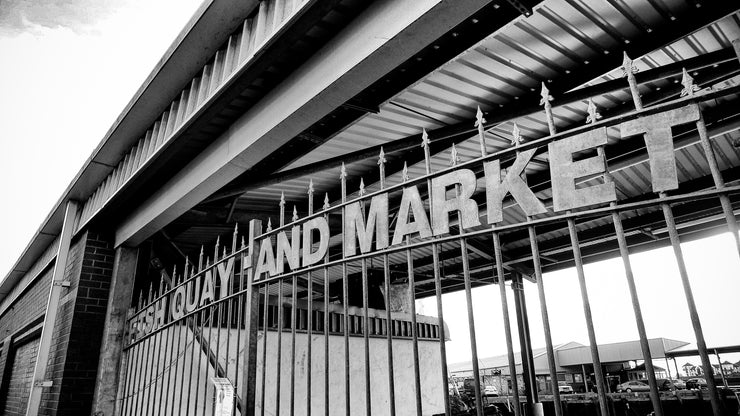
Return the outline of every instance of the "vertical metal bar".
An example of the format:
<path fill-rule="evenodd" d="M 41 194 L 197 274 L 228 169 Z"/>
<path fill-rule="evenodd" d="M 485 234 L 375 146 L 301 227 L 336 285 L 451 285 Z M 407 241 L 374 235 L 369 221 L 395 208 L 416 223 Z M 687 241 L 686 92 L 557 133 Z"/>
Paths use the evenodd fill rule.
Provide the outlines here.
<path fill-rule="evenodd" d="M 435 294 L 438 316 L 441 367 L 443 388 L 445 393 L 444 398 L 445 415 L 450 416 L 450 409 L 449 394 L 447 394 L 448 384 L 448 370 L 446 352 L 446 335 L 443 311 L 442 298 L 442 290 L 440 272 L 440 264 L 438 248 L 438 243 L 432 242 L 433 270 L 435 285 Z M 425 160 L 425 171 L 427 175 L 431 174 L 431 159 L 429 147 L 429 141 L 427 133 L 424 129 L 422 132 L 422 146 L 424 150 Z M 428 196 L 431 201 L 432 192 L 431 179 L 427 179 Z M 434 217 L 432 204 L 429 205 L 430 217 Z"/>
<path fill-rule="evenodd" d="M 206 373 L 204 379 L 204 397 L 202 409 L 202 414 L 205 415 L 206 411 L 208 392 L 210 384 L 209 373 L 212 365 L 214 368 L 214 375 L 217 375 L 216 367 L 217 363 L 213 364 L 211 363 L 212 345 L 212 339 L 214 320 L 214 307 L 212 302 L 208 308 L 208 330 L 209 332 L 207 342 L 207 350 Z M 212 266 L 213 268 L 216 264 L 215 258 Z M 215 393 L 215 387 L 214 389 L 214 395 Z"/>
<path fill-rule="evenodd" d="M 147 342 L 146 361 L 144 379 L 144 389 L 146 396 L 144 408 L 145 408 L 145 414 L 148 414 L 149 410 L 149 403 L 152 398 L 151 392 L 149 387 L 152 375 L 150 370 L 152 369 L 153 359 L 153 354 L 150 353 L 151 345 L 153 343 L 155 335 L 153 326 L 154 325 L 152 320 L 152 325 Z M 147 307 L 153 306 L 151 301 L 153 297 L 152 294 L 152 288 L 150 284 L 149 299 L 149 304 Z"/>
<path fill-rule="evenodd" d="M 311 399 L 312 391 L 311 387 L 312 371 L 312 347 L 313 325 L 313 279 L 311 271 L 307 272 L 307 290 L 308 294 L 307 305 L 307 349 L 306 353 L 307 357 L 306 366 L 307 370 L 306 375 L 306 416 L 311 416 Z M 313 183 L 311 180 L 308 191 L 308 215 L 312 215 L 314 210 L 313 203 Z"/>
<path fill-rule="evenodd" d="M 137 359 L 135 376 L 134 381 L 134 389 L 135 397 L 133 410 L 134 408 L 136 412 L 140 412 L 139 404 L 141 389 L 140 385 L 141 381 L 142 360 L 144 359 L 143 348 L 143 341 L 139 341 L 137 344 L 137 349 L 139 350 Z M 143 308 L 143 297 L 140 291 L 138 310 L 138 312 L 142 312 Z M 144 334 L 143 333 L 143 329 L 139 327 L 140 333 Z M 139 325 L 141 325 L 141 321 L 139 321 Z"/>
<path fill-rule="evenodd" d="M 372 415 L 370 376 L 370 357 L 369 334 L 368 303 L 369 305 L 367 266 L 367 262 L 366 258 L 361 258 L 361 265 L 362 287 L 363 306 L 362 308 L 363 314 L 363 318 L 362 329 L 364 345 L 364 364 L 365 386 L 366 414 L 368 416 Z M 364 205 L 361 210 L 364 212 Z"/>
<path fill-rule="evenodd" d="M 714 349 L 714 353 L 717 359 L 719 366 L 720 373 L 723 384 L 725 388 L 729 389 L 729 386 L 726 377 L 724 369 L 722 366 L 722 362 L 719 354 L 717 350 L 718 349 Z M 666 360 L 667 362 L 667 357 Z"/>
<path fill-rule="evenodd" d="M 276 391 L 275 401 L 276 407 L 275 414 L 280 415 L 281 371 L 282 341 L 283 317 L 283 282 L 280 278 L 277 283 L 278 287 L 278 292 L 277 313 L 278 317 L 277 326 L 277 351 L 276 374 L 276 383 L 275 381 Z"/>
<path fill-rule="evenodd" d="M 604 379 L 598 350 L 588 294 L 580 249 L 575 222 L 572 218 L 567 219 L 572 249 L 577 272 L 586 324 L 589 338 L 590 348 L 596 380 L 597 391 L 601 413 L 604 416 L 609 415 L 606 393 L 606 385 Z"/>
<path fill-rule="evenodd" d="M 474 376 L 476 415 L 483 416 L 483 406 L 480 381 L 480 373 L 477 349 L 477 340 L 475 328 L 473 307 L 472 300 L 472 287 L 470 279 L 470 272 L 468 254 L 467 242 L 464 236 L 462 213 L 458 210 L 458 230 L 461 237 L 459 240 L 463 270 L 464 286 L 468 322 L 469 336 L 471 347 L 473 378 Z M 452 166 L 457 165 L 457 153 L 454 143 L 452 146 Z M 456 197 L 460 198 L 460 185 L 456 185 Z"/>
<path fill-rule="evenodd" d="M 190 358 L 191 363 L 190 364 L 187 393 L 187 400 L 185 404 L 186 410 L 184 415 L 188 416 L 190 412 L 190 399 L 193 395 L 192 396 L 191 392 L 193 377 L 193 371 L 195 359 L 196 343 L 198 340 L 198 329 L 197 318 L 198 311 L 191 316 L 190 320 L 191 324 L 190 326 L 193 337 Z M 200 368 L 196 369 L 199 373 Z"/>
<path fill-rule="evenodd" d="M 240 259 L 239 274 L 239 283 L 237 291 L 239 294 L 236 299 L 238 316 L 236 324 L 237 332 L 236 346 L 237 350 L 235 366 L 235 381 L 234 383 L 235 391 L 239 391 L 240 384 L 239 383 L 239 373 L 240 355 L 238 351 L 241 345 L 242 322 L 244 311 L 244 295 L 241 293 L 244 287 L 244 268 L 245 264 L 244 247 L 245 249 L 244 240 L 242 236 Z M 263 338 L 266 339 L 267 333 L 264 327 Z M 235 394 L 234 400 L 236 405 L 237 399 L 237 394 Z M 236 414 L 236 406 L 234 406 L 234 414 Z M 266 292 L 265 300 L 267 300 L 267 294 Z M 264 370 L 264 359 L 263 361 L 263 372 Z"/>
<path fill-rule="evenodd" d="M 329 308 L 330 292 L 329 269 L 326 265 L 329 261 L 329 251 L 328 248 L 324 258 L 323 276 L 324 286 L 324 322 L 323 326 L 324 330 L 324 412 L 325 416 L 329 416 L 330 408 L 329 375 L 329 349 L 330 336 L 329 332 L 330 326 L 330 313 Z M 325 194 L 324 205 L 323 207 L 325 211 L 324 218 L 329 223 L 329 210 L 328 194 Z"/>
<path fill-rule="evenodd" d="M 169 401 L 169 391 L 171 375 L 171 371 L 173 352 L 175 341 L 175 321 L 173 321 L 167 330 L 168 333 L 169 355 L 166 354 L 165 369 L 163 373 L 163 378 L 166 372 L 167 376 L 160 395 L 164 396 L 164 410 L 168 409 Z M 172 289 L 173 290 L 179 285 L 176 277 L 176 273 L 173 272 L 172 279 L 173 282 Z"/>
<path fill-rule="evenodd" d="M 172 326 L 171 324 L 169 327 L 165 327 L 160 333 L 164 340 L 165 343 L 163 351 L 162 364 L 163 364 L 161 376 L 161 383 L 158 396 L 159 399 L 157 409 L 157 415 L 160 415 L 162 410 L 162 400 L 165 395 L 164 393 L 165 381 L 165 375 L 169 370 L 169 362 L 167 358 L 169 349 L 171 352 L 170 339 L 170 330 Z M 175 276 L 173 275 L 168 292 L 171 293 L 176 285 Z M 166 408 L 166 401 L 165 406 Z"/>
<path fill-rule="evenodd" d="M 418 339 L 418 326 L 416 313 L 415 296 L 415 279 L 413 259 L 411 249 L 405 249 L 407 264 L 407 270 L 409 290 L 409 296 L 412 330 L 412 345 L 414 376 L 414 385 L 416 416 L 422 416 L 421 384 L 420 377 L 420 365 Z M 408 180 L 406 172 L 407 172 L 406 164 L 404 164 L 404 182 Z M 410 236 L 407 235 L 405 239 L 406 245 L 410 245 Z"/>
<path fill-rule="evenodd" d="M 259 286 L 255 283 L 261 277 L 255 273 L 258 254 L 256 237 L 263 232 L 261 221 L 251 220 L 249 226 L 249 262 L 250 268 L 247 273 L 246 288 L 246 335 L 244 349 L 242 388 L 242 414 L 251 416 L 255 415 L 256 401 L 257 369 L 257 357 L 259 314 Z"/>
<path fill-rule="evenodd" d="M 296 327 L 298 323 L 297 316 L 298 312 L 297 305 L 297 276 L 293 275 L 291 279 L 292 281 L 291 306 L 290 308 L 291 312 L 291 349 L 290 378 L 290 400 L 289 404 L 290 408 L 290 413 L 292 416 L 295 412 L 295 387 L 296 343 Z"/>
<path fill-rule="evenodd" d="M 512 276 L 512 290 L 514 295 L 515 305 L 518 321 L 519 334 L 521 350 L 521 357 L 525 394 L 527 401 L 526 405 L 529 410 L 527 414 L 533 413 L 534 409 L 535 403 L 539 402 L 535 372 L 528 321 L 528 314 L 526 308 L 526 302 L 524 294 L 522 277 L 517 273 L 513 271 Z"/>
<path fill-rule="evenodd" d="M 182 408 L 185 403 L 184 401 L 184 387 L 186 383 L 186 377 L 190 380 L 190 373 L 186 372 L 186 361 L 188 346 L 191 342 L 189 339 L 190 334 L 192 334 L 192 343 L 194 348 L 194 334 L 189 323 L 190 317 L 188 317 L 183 325 L 184 336 L 185 340 L 184 345 L 182 352 L 182 371 L 180 381 L 180 393 L 179 391 L 180 398 L 178 402 L 178 413 L 180 414 L 184 413 Z"/>
<path fill-rule="evenodd" d="M 198 326 L 199 328 L 199 333 L 198 342 L 200 346 L 198 357 L 198 363 L 196 379 L 195 383 L 196 385 L 196 390 L 194 396 L 195 397 L 194 404 L 194 414 L 198 413 L 197 412 L 198 404 L 198 399 L 201 385 L 200 380 L 201 369 L 203 361 L 203 356 L 206 352 L 206 350 L 203 346 L 204 337 L 203 334 L 205 327 L 205 313 L 206 309 L 202 309 L 198 312 L 199 322 Z M 199 271 L 203 271 L 203 267 L 199 267 Z"/>
<path fill-rule="evenodd" d="M 127 372 L 127 384 L 125 397 L 126 399 L 125 404 L 123 407 L 122 415 L 129 415 L 131 411 L 134 393 L 132 393 L 136 390 L 135 377 L 137 369 L 138 351 L 137 344 L 130 345 L 129 352 L 129 368 Z"/>
<path fill-rule="evenodd" d="M 349 314 L 348 309 L 349 305 L 348 282 L 348 273 L 346 259 L 346 252 L 343 248 L 342 253 L 342 285 L 343 292 L 342 297 L 344 326 L 343 331 L 344 340 L 345 378 L 345 410 L 346 416 L 351 416 L 350 364 L 349 337 Z M 347 193 L 346 186 L 346 177 L 347 175 L 344 163 L 342 163 L 340 175 L 341 189 L 341 203 L 346 202 L 346 197 Z M 341 210 L 342 236 L 346 235 L 346 228 L 345 224 L 346 212 L 346 207 L 342 206 Z"/>
<path fill-rule="evenodd" d="M 636 323 L 647 376 L 650 389 L 650 398 L 652 403 L 655 416 L 663 416 L 663 411 L 652 361 L 652 357 L 647 336 L 636 287 L 629 254 L 628 247 L 620 215 L 618 211 L 612 211 L 612 220 L 614 225 L 619 247 L 620 255 L 622 259 L 631 299 Z M 605 181 L 611 181 L 611 175 L 606 172 L 605 177 Z M 612 203 L 611 206 L 616 208 L 616 203 Z M 599 151 L 603 152 L 603 148 Z"/>
<path fill-rule="evenodd" d="M 705 122 L 703 117 L 703 113 L 700 111 L 699 119 L 696 123 L 697 130 L 699 134 L 704 153 L 708 163 L 714 183 L 716 189 L 720 190 L 724 188 L 725 184 L 718 166 L 714 152 L 707 131 Z M 728 228 L 734 239 L 738 255 L 740 255 L 740 234 L 738 234 L 738 226 L 734 214 L 729 196 L 725 194 L 720 194 L 719 199 L 727 222 Z"/>
<path fill-rule="evenodd" d="M 562 406 L 559 392 L 555 359 L 555 355 L 552 341 L 550 325 L 545 293 L 536 231 L 534 225 L 529 225 L 528 230 L 531 250 L 537 286 L 546 345 L 548 365 L 551 379 L 551 385 L 555 412 L 556 416 L 562 416 Z M 527 219 L 531 221 L 531 217 Z"/>
<path fill-rule="evenodd" d="M 389 256 L 385 252 L 382 256 L 384 275 L 385 304 L 387 328 L 386 335 L 387 344 L 388 374 L 389 404 L 389 411 L 391 416 L 395 416 L 396 412 L 395 399 L 394 371 L 393 350 L 393 344 L 392 317 L 390 305 L 391 301 L 391 294 Z M 382 147 L 381 148 L 378 164 L 379 164 L 380 186 L 381 190 L 385 188 L 385 163 L 386 161 Z"/>
<path fill-rule="evenodd" d="M 502 308 L 502 312 L 504 323 L 504 329 L 507 348 L 508 363 L 515 408 L 514 409 L 515 416 L 521 416 L 520 400 L 518 389 L 518 384 L 511 329 L 510 319 L 508 307 L 508 300 L 506 295 L 505 278 L 503 266 L 503 259 L 499 234 L 497 231 L 492 232 L 494 247 L 499 290 Z"/>
<path fill-rule="evenodd" d="M 162 332 L 163 327 L 159 327 L 156 335 L 157 339 L 156 356 L 156 363 L 154 371 L 155 381 L 152 387 L 152 390 L 155 394 L 157 390 L 157 384 L 160 383 L 160 368 L 162 344 L 163 339 Z M 160 280 L 159 293 L 162 295 L 166 295 L 166 288 L 163 275 Z M 152 405 L 152 415 L 156 408 L 156 404 L 158 397 L 156 393 Z M 166 318 L 169 314 L 165 312 L 165 319 L 162 323 L 163 326 L 167 324 Z M 167 306 L 166 301 L 167 297 L 165 296 L 158 302 L 164 302 Z M 155 306 L 156 309 L 156 303 Z"/>
<path fill-rule="evenodd" d="M 267 353 L 268 343 L 267 345 L 269 319 L 268 321 L 269 309 L 269 283 L 264 286 L 263 322 L 263 340 L 262 363 L 261 386 L 261 396 L 260 401 L 261 415 L 265 416 L 265 396 L 266 382 L 267 360 Z"/>
<path fill-rule="evenodd" d="M 494 270 L 498 278 L 498 283 L 503 315 L 507 353 L 510 374 L 512 385 L 514 391 L 515 411 L 515 416 L 520 416 L 521 411 L 519 401 L 518 386 L 515 361 L 510 326 L 510 321 L 508 307 L 508 301 L 506 295 L 505 282 L 505 278 L 503 266 L 503 259 L 499 234 L 495 229 L 492 233 L 496 265 Z M 475 126 L 478 131 L 481 157 L 487 156 L 487 148 L 485 140 L 485 120 L 479 106 L 477 109 Z"/>
<path fill-rule="evenodd" d="M 600 409 L 602 416 L 609 415 L 606 396 L 606 384 L 604 380 L 594 330 L 592 317 L 583 268 L 582 261 L 575 223 L 574 219 L 568 218 L 568 225 L 572 248 L 578 276 L 581 293 L 584 312 L 589 338 L 591 354 L 595 372 Z M 544 107 L 551 136 L 556 134 L 556 130 L 550 102 L 552 98 L 549 93 L 543 82 L 542 87 L 542 103 Z M 629 71 L 628 77 L 634 81 L 634 75 L 632 71 Z M 637 98 L 636 105 L 642 105 Z M 632 90 L 633 84 L 630 84 Z"/>
<path fill-rule="evenodd" d="M 721 416 L 721 406 L 718 398 L 716 386 L 713 375 L 713 368 L 710 362 L 704 337 L 699 317 L 684 260 L 679 238 L 671 208 L 668 203 L 661 203 L 661 205 L 668 230 L 671 243 L 677 263 L 690 315 L 691 320 L 697 343 L 697 348 L 701 361 L 707 383 L 713 414 L 715 416 Z M 665 198 L 665 193 L 660 193 L 659 198 Z"/>
<path fill-rule="evenodd" d="M 695 336 L 697 340 L 697 347 L 702 363 L 708 387 L 713 414 L 718 416 L 722 413 L 713 376 L 713 369 L 709 360 L 705 341 L 688 276 L 686 269 L 679 238 L 671 208 L 668 203 L 660 203 L 669 233 L 669 236 L 677 262 Z M 637 90 L 637 84 L 634 75 L 636 69 L 625 52 L 624 56 L 623 69 L 627 77 L 636 110 L 641 110 L 643 106 Z M 694 88 L 690 85 L 684 85 L 690 94 Z M 664 192 L 660 192 L 658 197 L 662 200 L 666 196 Z M 704 134 L 707 141 L 706 130 L 704 125 Z M 700 128 L 699 123 L 696 128 Z"/>
<path fill-rule="evenodd" d="M 171 395 L 172 399 L 172 406 L 173 410 L 176 406 L 181 406 L 180 402 L 175 400 L 177 391 L 178 377 L 178 372 L 181 354 L 180 349 L 182 342 L 183 335 L 186 325 L 180 322 L 177 323 L 178 328 L 177 332 L 178 342 L 177 340 L 176 355 L 174 361 L 174 374 L 172 386 L 172 391 Z M 184 365 L 183 367 L 183 377 L 184 375 Z"/>

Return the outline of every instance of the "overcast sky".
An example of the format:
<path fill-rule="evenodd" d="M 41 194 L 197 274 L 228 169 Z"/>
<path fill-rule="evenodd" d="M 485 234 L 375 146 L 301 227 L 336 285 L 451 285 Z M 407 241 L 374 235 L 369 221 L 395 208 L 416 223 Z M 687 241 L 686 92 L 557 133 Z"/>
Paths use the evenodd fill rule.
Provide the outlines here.
<path fill-rule="evenodd" d="M 3 0 L 0 13 L 0 137 L 3 147 L 0 157 L 0 191 L 4 195 L 0 210 L 0 277 L 4 277 L 71 180 L 167 48 L 200 4 L 200 0 Z M 685 245 L 687 260 L 708 344 L 712 346 L 740 344 L 737 318 L 740 314 L 740 264 L 729 234 Z M 666 249 L 633 257 L 649 337 L 665 337 L 694 342 L 686 304 L 672 252 Z M 638 339 L 620 259 L 587 266 L 586 271 L 599 343 Z M 575 271 L 569 270 L 545 276 L 554 343 L 572 341 L 588 343 Z M 480 356 L 503 354 L 505 350 L 497 288 L 489 287 L 474 290 Z M 445 314 L 453 339 L 448 346 L 451 363 L 470 357 L 463 292 L 445 297 Z M 533 284 L 526 284 L 534 347 L 544 346 L 536 289 Z M 432 302 L 421 302 L 426 314 L 434 315 L 437 309 Z"/>

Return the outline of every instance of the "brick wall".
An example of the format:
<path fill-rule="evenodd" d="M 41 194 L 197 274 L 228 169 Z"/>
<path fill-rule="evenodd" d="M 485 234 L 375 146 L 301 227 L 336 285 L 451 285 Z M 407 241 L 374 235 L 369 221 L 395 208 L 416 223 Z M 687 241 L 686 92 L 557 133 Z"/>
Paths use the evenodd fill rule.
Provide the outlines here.
<path fill-rule="evenodd" d="M 7 365 L 11 367 L 8 372 L 9 379 L 5 391 L 6 396 L 0 414 L 7 416 L 24 416 L 26 412 L 27 402 L 29 397 L 34 368 L 39 342 L 39 338 L 37 337 L 20 345 L 15 346 Z"/>
<path fill-rule="evenodd" d="M 71 242 L 63 279 L 70 281 L 70 286 L 62 289 L 57 318 L 52 337 L 46 379 L 53 382 L 52 387 L 43 390 L 39 415 L 90 415 L 93 397 L 114 258 L 114 252 L 110 236 L 91 231 L 85 231 Z M 35 361 L 35 348 L 32 352 L 27 346 L 38 344 L 38 337 L 36 341 L 12 346 L 8 359 L 0 362 L 7 361 L 8 369 L 0 368 L 0 374 L 5 374 L 14 381 L 3 380 L 4 397 L 0 397 L 0 414 L 24 413 Z M 46 310 L 53 269 L 49 268 L 0 318 L 0 339 L 13 334 L 42 317 Z M 28 383 L 19 375 L 28 370 Z M 25 370 L 16 365 L 30 361 Z M 22 358 L 17 362 L 13 360 L 15 356 Z"/>
<path fill-rule="evenodd" d="M 47 379 L 53 380 L 53 387 L 44 391 L 42 398 L 40 415 L 83 415 L 90 414 L 108 296 L 112 274 L 114 251 L 109 237 L 92 231 L 87 231 L 74 242 L 70 249 L 65 275 L 71 285 L 61 299 L 50 352 L 50 361 L 47 370 Z"/>

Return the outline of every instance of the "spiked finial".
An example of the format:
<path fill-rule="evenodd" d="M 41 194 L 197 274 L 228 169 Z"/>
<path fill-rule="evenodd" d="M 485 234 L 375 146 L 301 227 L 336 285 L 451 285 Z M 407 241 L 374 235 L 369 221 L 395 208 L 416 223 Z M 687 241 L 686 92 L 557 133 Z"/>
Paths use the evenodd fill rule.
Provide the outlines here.
<path fill-rule="evenodd" d="M 268 222 L 267 224 L 266 231 L 268 232 L 272 231 L 273 227 L 272 229 L 271 218 L 268 218 Z"/>
<path fill-rule="evenodd" d="M 522 139 L 521 135 L 520 130 L 516 122 L 513 123 L 512 134 L 512 145 L 516 145 L 515 146 L 520 144 Z"/>
<path fill-rule="evenodd" d="M 342 162 L 340 170 L 340 179 L 346 179 L 347 175 L 347 173 L 346 168 L 344 162 Z"/>
<path fill-rule="evenodd" d="M 476 121 L 474 125 L 478 128 L 479 141 L 480 145 L 481 156 L 485 156 L 487 153 L 485 142 L 485 124 L 486 120 L 483 117 L 483 113 L 478 105 L 476 115 Z"/>
<path fill-rule="evenodd" d="M 220 245 L 220 236 L 217 236 L 217 238 L 214 250 L 214 264 L 218 259 L 218 253 Z"/>
<path fill-rule="evenodd" d="M 293 213 L 292 217 L 292 221 L 294 222 L 298 220 L 298 218 L 297 207 L 294 205 Z"/>
<path fill-rule="evenodd" d="M 149 290 L 148 295 L 148 302 L 151 303 L 151 300 L 152 302 L 154 296 L 152 295 L 154 294 L 153 289 L 153 282 L 150 282 Z"/>
<path fill-rule="evenodd" d="M 329 202 L 329 200 L 328 193 L 325 193 L 325 195 L 323 209 L 326 210 L 330 207 Z"/>
<path fill-rule="evenodd" d="M 202 244 L 200 252 L 199 257 L 198 269 L 199 271 L 203 269 L 204 250 L 204 246 Z"/>
<path fill-rule="evenodd" d="M 634 65 L 634 61 L 627 55 L 626 50 L 623 54 L 623 60 L 621 68 L 623 73 L 623 76 L 627 76 L 635 73 L 638 72 L 638 68 Z"/>
<path fill-rule="evenodd" d="M 143 305 L 143 301 L 144 297 L 143 295 L 143 291 L 140 291 L 139 294 L 139 300 L 138 305 L 139 309 L 142 309 Z"/>
<path fill-rule="evenodd" d="M 540 93 L 541 99 L 539 103 L 541 105 L 548 105 L 549 102 L 553 100 L 553 98 L 550 94 L 549 90 L 546 86 L 544 82 L 542 82 L 541 85 L 541 91 Z"/>
<path fill-rule="evenodd" d="M 426 148 L 429 146 L 430 142 L 426 131 L 423 127 L 422 134 L 422 141 L 421 146 L 422 148 Z"/>
<path fill-rule="evenodd" d="M 365 187 L 363 178 L 362 177 L 360 182 L 359 189 L 359 196 L 363 196 L 365 193 Z"/>
<path fill-rule="evenodd" d="M 312 179 L 310 179 L 308 187 L 308 195 L 311 196 L 313 195 L 314 191 L 314 187 Z"/>
<path fill-rule="evenodd" d="M 694 84 L 694 80 L 683 67 L 681 84 L 684 85 L 680 95 L 681 97 L 688 96 L 693 96 L 695 92 L 699 91 L 701 89 L 696 85 Z"/>
<path fill-rule="evenodd" d="M 404 166 L 402 172 L 402 180 L 403 182 L 407 182 L 409 179 L 407 163 L 405 162 L 404 161 Z"/>
<path fill-rule="evenodd" d="M 598 110 L 592 99 L 588 99 L 588 105 L 587 109 L 588 115 L 586 119 L 586 123 L 588 124 L 589 123 L 593 124 L 594 123 L 598 120 L 602 118 L 601 114 L 599 114 Z"/>
<path fill-rule="evenodd" d="M 476 121 L 474 125 L 475 127 L 479 127 L 479 128 L 483 127 L 486 121 L 483 116 L 483 112 L 481 110 L 479 105 L 477 108 L 476 117 Z"/>
<path fill-rule="evenodd" d="M 245 243 L 245 239 L 243 235 L 241 238 L 241 247 L 242 249 L 246 247 Z"/>
<path fill-rule="evenodd" d="M 279 206 L 282 207 L 285 205 L 285 200 L 284 191 L 281 191 L 281 195 L 280 199 Z"/>
<path fill-rule="evenodd" d="M 450 165 L 455 167 L 460 160 L 455 144 L 453 143 L 452 145 L 450 157 Z"/>
<path fill-rule="evenodd" d="M 386 162 L 385 154 L 383 148 L 382 146 L 379 154 L 378 165 L 384 165 Z"/>

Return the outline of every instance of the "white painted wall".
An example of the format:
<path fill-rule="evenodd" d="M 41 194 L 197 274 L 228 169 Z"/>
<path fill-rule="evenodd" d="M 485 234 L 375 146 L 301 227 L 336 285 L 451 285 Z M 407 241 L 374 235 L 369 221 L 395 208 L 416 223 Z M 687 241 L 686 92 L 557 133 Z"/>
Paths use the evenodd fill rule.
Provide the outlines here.
<path fill-rule="evenodd" d="M 189 405 L 189 415 L 212 415 L 214 386 L 209 380 L 207 391 L 202 387 L 214 374 L 214 369 L 206 365 L 206 358 L 190 331 L 182 327 L 162 331 L 162 338 L 171 338 L 169 347 L 173 352 L 172 357 L 179 357 L 176 367 L 164 345 L 151 344 L 147 355 L 150 361 L 133 364 L 141 375 L 147 370 L 151 376 L 134 386 L 132 381 L 123 395 L 129 395 L 146 385 L 150 387 L 137 396 L 129 398 L 132 411 L 122 413 L 140 415 L 156 413 L 155 409 L 159 406 L 164 414 L 186 414 Z M 444 399 L 445 389 L 442 382 L 439 344 L 434 341 L 419 341 L 423 415 L 430 415 L 444 412 Z M 412 341 L 405 339 L 394 339 L 393 347 L 396 412 L 399 416 L 415 413 Z M 370 338 L 371 407 L 374 415 L 389 415 L 387 349 L 386 338 Z M 344 337 L 331 335 L 329 345 L 329 371 L 330 415 L 345 415 L 345 394 Z M 243 352 L 244 331 L 239 339 L 239 331 L 214 329 L 210 334 L 206 327 L 204 334 L 215 350 L 219 333 L 221 337 L 219 352 L 222 367 L 227 369 L 230 381 L 242 378 Z M 350 392 L 351 414 L 365 414 L 364 341 L 362 337 L 350 337 Z M 324 414 L 324 335 L 320 334 L 312 336 L 312 414 Z M 307 342 L 307 334 L 296 335 L 295 410 L 293 415 L 306 415 Z M 267 331 L 267 371 L 265 375 L 265 415 L 275 415 L 277 387 L 277 331 Z M 290 378 L 291 332 L 283 332 L 282 339 L 280 398 L 280 414 L 287 415 L 290 410 Z M 258 413 L 261 409 L 263 332 L 259 332 L 258 344 L 257 399 Z M 160 395 L 164 383 L 170 393 Z M 237 394 L 241 394 L 241 388 L 237 387 Z M 131 359 L 137 361 L 135 354 Z"/>

